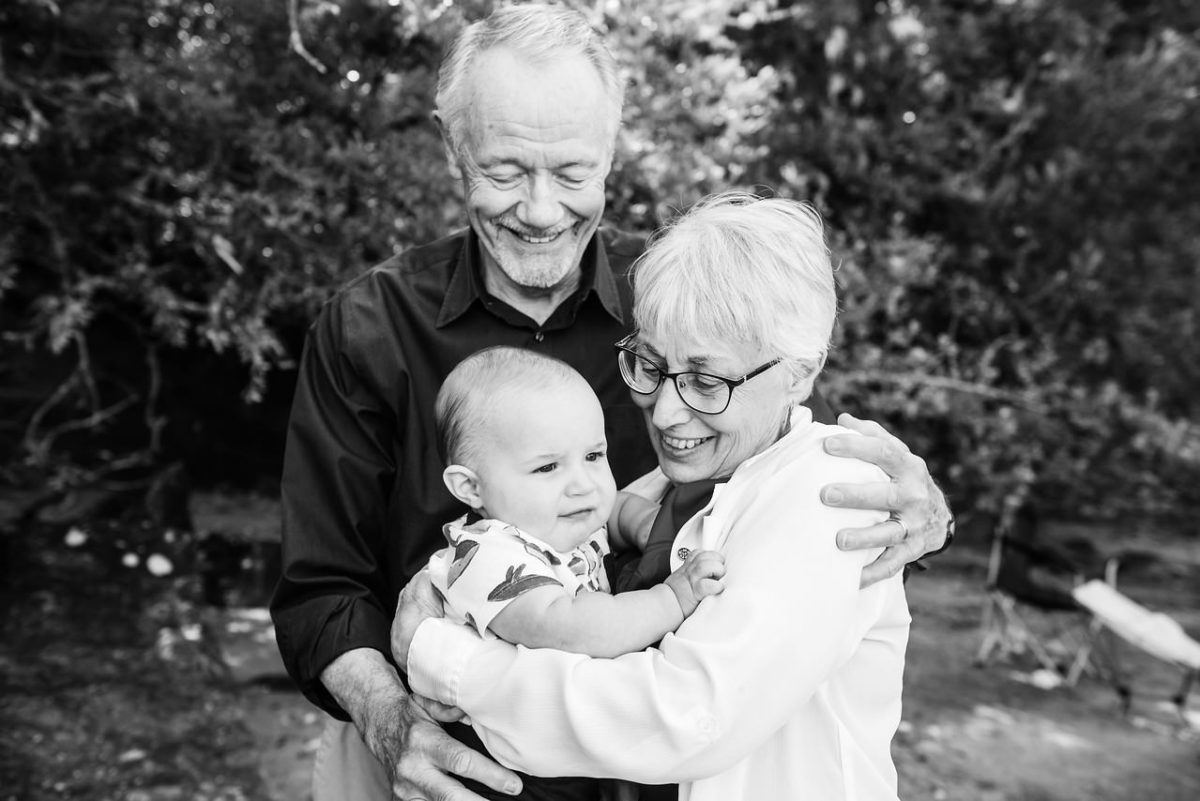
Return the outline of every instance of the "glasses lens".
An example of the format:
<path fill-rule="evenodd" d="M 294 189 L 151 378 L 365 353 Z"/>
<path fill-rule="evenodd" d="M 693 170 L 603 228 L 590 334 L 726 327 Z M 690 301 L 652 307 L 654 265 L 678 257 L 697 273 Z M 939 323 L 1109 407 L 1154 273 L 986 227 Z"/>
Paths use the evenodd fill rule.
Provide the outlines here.
<path fill-rule="evenodd" d="M 618 359 L 620 371 L 625 382 L 634 390 L 645 394 L 653 393 L 661 382 L 661 370 L 652 362 L 627 350 L 622 349 L 618 353 Z"/>
<path fill-rule="evenodd" d="M 682 373 L 676 378 L 682 399 L 695 410 L 704 413 L 714 414 L 722 412 L 728 405 L 731 395 L 731 389 L 726 382 L 716 377 L 700 373 Z"/>

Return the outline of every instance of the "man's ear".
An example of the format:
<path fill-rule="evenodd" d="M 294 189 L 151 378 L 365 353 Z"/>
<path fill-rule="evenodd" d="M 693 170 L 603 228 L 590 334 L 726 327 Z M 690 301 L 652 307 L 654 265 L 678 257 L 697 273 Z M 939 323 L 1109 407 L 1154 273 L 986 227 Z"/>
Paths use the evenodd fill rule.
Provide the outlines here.
<path fill-rule="evenodd" d="M 443 470 L 443 481 L 453 496 L 473 509 L 479 509 L 483 506 L 478 477 L 474 471 L 462 465 L 452 464 Z"/>
<path fill-rule="evenodd" d="M 431 115 L 438 129 L 451 176 L 456 180 L 462 180 L 462 170 L 459 160 L 458 154 L 452 144 L 447 124 L 439 112 L 435 110 Z"/>

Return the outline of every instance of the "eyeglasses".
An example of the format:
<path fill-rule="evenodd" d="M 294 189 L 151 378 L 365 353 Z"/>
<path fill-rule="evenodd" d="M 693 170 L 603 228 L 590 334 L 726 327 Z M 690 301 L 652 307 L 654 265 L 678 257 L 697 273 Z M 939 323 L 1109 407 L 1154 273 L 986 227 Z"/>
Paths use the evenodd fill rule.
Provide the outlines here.
<path fill-rule="evenodd" d="M 734 389 L 781 362 L 778 357 L 737 378 L 728 378 L 695 371 L 669 372 L 659 365 L 636 352 L 631 346 L 635 335 L 631 335 L 615 344 L 620 372 L 625 383 L 635 392 L 645 395 L 655 394 L 666 379 L 673 379 L 675 387 L 683 403 L 696 412 L 713 415 L 722 413 L 728 408 Z"/>

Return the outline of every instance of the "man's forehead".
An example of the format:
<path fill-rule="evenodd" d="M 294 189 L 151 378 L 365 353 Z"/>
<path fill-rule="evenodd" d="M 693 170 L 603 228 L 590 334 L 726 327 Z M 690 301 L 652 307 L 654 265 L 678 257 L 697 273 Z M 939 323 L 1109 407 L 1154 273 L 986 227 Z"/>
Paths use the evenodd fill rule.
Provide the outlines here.
<path fill-rule="evenodd" d="M 610 108 L 609 98 L 596 67 L 584 57 L 576 54 L 564 54 L 543 63 L 532 63 L 520 55 L 501 49 L 481 53 L 470 72 L 471 104 L 477 115 L 489 120 L 497 116 L 527 122 L 578 120 L 607 114 Z"/>

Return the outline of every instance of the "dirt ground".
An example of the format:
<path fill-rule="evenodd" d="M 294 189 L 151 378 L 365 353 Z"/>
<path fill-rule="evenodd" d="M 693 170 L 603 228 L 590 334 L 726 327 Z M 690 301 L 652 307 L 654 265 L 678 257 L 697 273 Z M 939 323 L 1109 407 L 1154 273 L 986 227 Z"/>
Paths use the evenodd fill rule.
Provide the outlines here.
<path fill-rule="evenodd" d="M 48 528 L 25 532 L 18 546 L 8 542 L 0 613 L 0 801 L 37 801 L 66 798 L 153 801 L 176 799 L 304 801 L 322 718 L 282 679 L 268 620 L 260 605 L 218 609 L 200 602 L 183 548 L 173 554 L 156 532 L 124 532 L 76 527 L 74 532 Z M 1128 647 L 1118 649 L 1134 693 L 1126 716 L 1110 686 L 1090 675 L 1077 686 L 1045 688 L 1033 662 L 1022 657 L 982 667 L 974 667 L 987 558 L 985 544 L 965 537 L 933 567 L 909 579 L 908 591 L 914 619 L 906 681 L 905 718 L 894 745 L 903 798 L 975 801 L 1195 801 L 1200 798 L 1200 687 L 1195 687 L 1184 721 L 1169 703 L 1182 678 L 1179 672 Z M 1126 544 L 1157 551 L 1161 558 L 1123 576 L 1122 590 L 1182 622 L 1193 637 L 1200 637 L 1200 542 L 1147 533 L 1126 536 Z M 169 560 L 172 572 L 155 576 L 149 568 L 156 554 Z M 1058 626 L 1054 619 L 1034 617 L 1035 627 Z"/>

